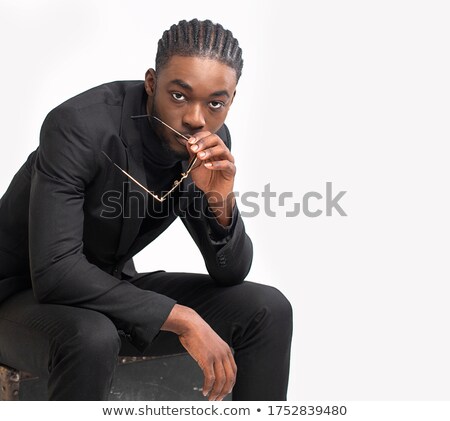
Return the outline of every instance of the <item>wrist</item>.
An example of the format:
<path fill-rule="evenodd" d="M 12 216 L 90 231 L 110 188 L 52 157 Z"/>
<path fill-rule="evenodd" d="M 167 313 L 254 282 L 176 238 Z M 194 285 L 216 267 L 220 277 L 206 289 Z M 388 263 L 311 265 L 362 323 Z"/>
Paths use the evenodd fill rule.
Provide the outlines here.
<path fill-rule="evenodd" d="M 221 225 L 225 227 L 230 225 L 236 200 L 233 192 L 231 192 L 224 197 L 222 195 L 215 193 L 210 193 L 206 194 L 206 198 L 208 202 L 208 206 L 210 210 L 216 218 Z"/>
<path fill-rule="evenodd" d="M 195 319 L 199 317 L 197 313 L 192 309 L 183 305 L 175 304 L 166 320 L 160 329 L 163 331 L 169 331 L 179 335 L 185 334 L 188 331 L 193 327 Z"/>

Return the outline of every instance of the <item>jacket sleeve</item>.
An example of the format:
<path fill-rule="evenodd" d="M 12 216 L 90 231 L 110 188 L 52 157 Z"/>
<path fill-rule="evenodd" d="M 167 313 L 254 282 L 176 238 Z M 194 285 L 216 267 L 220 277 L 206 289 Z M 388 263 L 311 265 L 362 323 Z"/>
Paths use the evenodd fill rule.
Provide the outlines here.
<path fill-rule="evenodd" d="M 251 240 L 246 233 L 244 223 L 236 204 L 233 212 L 231 224 L 227 228 L 220 225 L 210 210 L 205 195 L 197 189 L 197 194 L 182 217 L 182 221 L 201 252 L 209 274 L 219 285 L 228 286 L 242 283 L 250 270 L 253 256 L 253 248 Z M 224 131 L 218 133 L 231 150 L 231 139 L 227 127 L 223 126 Z"/>
<path fill-rule="evenodd" d="M 93 146 L 96 142 L 89 137 L 77 110 L 66 107 L 59 107 L 48 115 L 42 127 L 37 159 L 32 173 L 29 216 L 29 247 L 32 284 L 35 295 L 40 302 L 70 305 L 99 311 L 109 317 L 119 329 L 130 335 L 135 345 L 142 350 L 151 342 L 170 313 L 175 301 L 165 296 L 149 291 L 142 290 L 126 281 L 115 278 L 89 262 L 83 252 L 84 195 L 86 187 L 97 174 L 98 168 L 97 163 L 98 153 Z"/>

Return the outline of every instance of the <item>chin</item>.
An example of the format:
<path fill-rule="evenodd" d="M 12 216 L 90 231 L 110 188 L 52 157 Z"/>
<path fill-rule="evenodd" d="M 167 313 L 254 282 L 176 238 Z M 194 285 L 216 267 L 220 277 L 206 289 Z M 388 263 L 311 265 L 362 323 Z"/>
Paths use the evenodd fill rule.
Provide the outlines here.
<path fill-rule="evenodd" d="M 172 154 L 173 152 L 174 156 L 181 160 L 188 160 L 190 156 L 188 152 L 185 150 L 186 151 L 177 150 L 173 150 L 172 148 Z"/>
<path fill-rule="evenodd" d="M 185 160 L 189 159 L 189 154 L 185 146 L 178 143 L 179 142 L 174 142 L 172 143 L 165 143 L 166 149 L 175 157 L 180 160 Z"/>

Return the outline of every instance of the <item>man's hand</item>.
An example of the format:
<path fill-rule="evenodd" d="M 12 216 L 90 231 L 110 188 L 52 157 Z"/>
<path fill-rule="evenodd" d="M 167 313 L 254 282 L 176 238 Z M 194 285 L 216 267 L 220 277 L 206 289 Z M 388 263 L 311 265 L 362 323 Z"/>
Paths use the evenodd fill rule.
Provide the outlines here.
<path fill-rule="evenodd" d="M 231 392 L 236 380 L 237 367 L 230 348 L 212 329 L 195 311 L 187 307 L 176 304 L 169 315 L 161 330 L 171 331 L 177 334 L 182 345 L 199 365 L 204 374 L 203 396 L 208 396 L 209 401 L 218 400 L 222 400 L 225 396 Z"/>
<path fill-rule="evenodd" d="M 205 193 L 212 210 L 222 225 L 226 226 L 230 223 L 233 208 L 235 204 L 235 200 L 233 193 L 234 181 L 236 170 L 234 159 L 230 151 L 219 136 L 206 131 L 197 133 L 189 139 L 186 145 L 191 156 L 196 155 L 201 164 L 194 169 L 191 173 L 192 179 L 198 188 Z"/>

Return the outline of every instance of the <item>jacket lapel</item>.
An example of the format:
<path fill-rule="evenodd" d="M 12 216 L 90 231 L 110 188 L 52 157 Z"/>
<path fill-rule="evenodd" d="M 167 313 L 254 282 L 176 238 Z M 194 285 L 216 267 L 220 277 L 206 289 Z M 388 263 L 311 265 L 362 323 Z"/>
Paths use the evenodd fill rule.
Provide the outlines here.
<path fill-rule="evenodd" d="M 146 187 L 146 178 L 145 169 L 143 161 L 142 140 L 142 124 L 145 123 L 145 119 L 132 119 L 131 116 L 142 114 L 143 95 L 146 95 L 142 83 L 134 86 L 127 90 L 125 94 L 122 110 L 122 116 L 120 134 L 122 140 L 127 146 L 127 168 L 125 170 L 134 178 Z M 124 196 L 123 217 L 120 240 L 116 255 L 119 259 L 125 255 L 137 236 L 146 213 L 148 204 L 148 196 L 144 189 L 143 189 L 131 180 L 127 180 L 124 185 L 123 192 Z"/>

